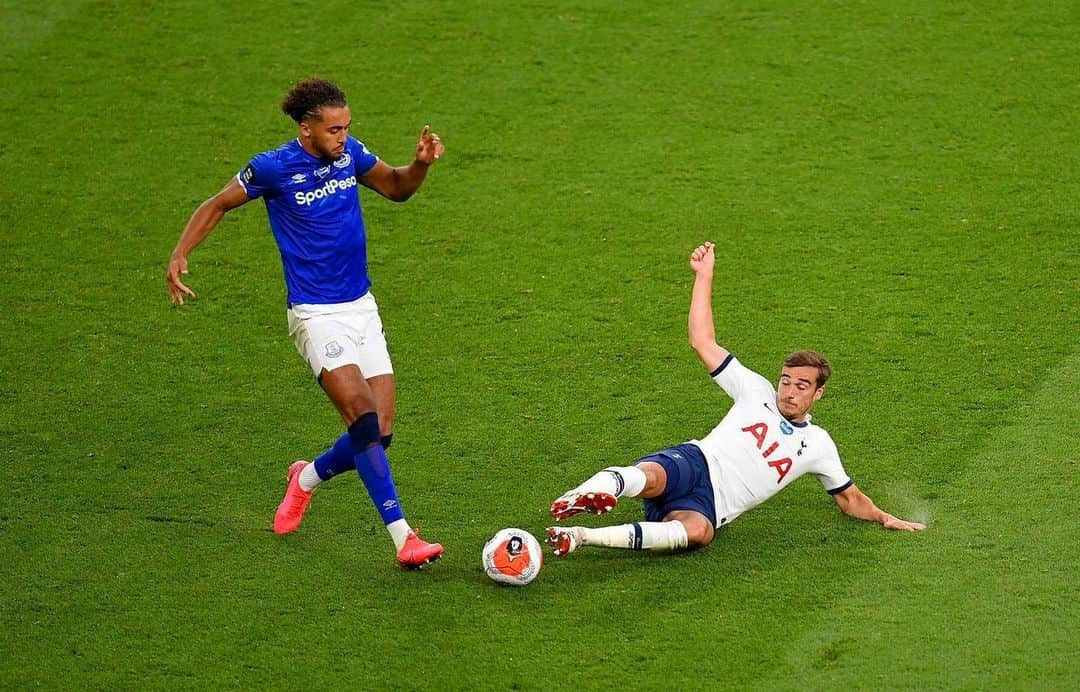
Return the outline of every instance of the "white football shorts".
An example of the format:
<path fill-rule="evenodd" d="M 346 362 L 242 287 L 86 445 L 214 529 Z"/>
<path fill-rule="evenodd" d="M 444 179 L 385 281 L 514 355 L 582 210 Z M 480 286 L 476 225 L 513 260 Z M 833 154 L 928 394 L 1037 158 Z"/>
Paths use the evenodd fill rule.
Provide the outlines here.
<path fill-rule="evenodd" d="M 290 334 L 299 353 L 309 364 L 317 379 L 324 368 L 328 371 L 347 365 L 357 365 L 365 378 L 389 374 L 393 371 L 382 324 L 375 299 L 370 292 L 355 301 L 336 304 L 297 304 L 288 309 L 287 315 Z"/>

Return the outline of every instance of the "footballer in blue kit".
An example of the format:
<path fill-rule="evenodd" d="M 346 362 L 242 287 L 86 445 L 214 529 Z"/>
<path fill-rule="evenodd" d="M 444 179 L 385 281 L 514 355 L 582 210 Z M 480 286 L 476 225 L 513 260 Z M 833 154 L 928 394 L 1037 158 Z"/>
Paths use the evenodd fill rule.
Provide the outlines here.
<path fill-rule="evenodd" d="M 273 150 L 256 155 L 238 175 L 237 180 L 249 198 L 263 198 L 274 237 L 280 250 L 287 288 L 289 305 L 346 303 L 365 295 L 372 286 L 367 271 L 365 226 L 356 188 L 359 180 L 380 161 L 355 138 L 347 135 L 341 156 L 329 163 L 307 152 L 297 138 Z"/>
<path fill-rule="evenodd" d="M 423 541 L 406 521 L 385 453 L 391 442 L 395 399 L 393 371 L 367 265 L 367 238 L 358 190 L 362 185 L 393 201 L 405 202 L 421 187 L 429 168 L 445 151 L 440 138 L 424 125 L 411 164 L 392 168 L 348 133 L 353 121 L 344 93 L 332 82 L 312 78 L 298 83 L 285 97 L 281 109 L 297 123 L 299 136 L 275 149 L 257 154 L 218 193 L 199 206 L 188 222 L 170 258 L 167 275 L 170 299 L 179 306 L 196 295 L 180 278 L 188 273 L 187 255 L 211 233 L 225 213 L 259 197 L 263 200 L 282 263 L 287 291 L 287 318 L 290 337 L 344 421 L 346 431 L 315 461 L 296 461 L 288 468 L 286 493 L 274 517 L 273 532 L 284 535 L 297 529 L 318 484 L 351 469 L 357 471 L 394 542 L 400 567 L 417 569 L 442 557 L 442 545 Z"/>

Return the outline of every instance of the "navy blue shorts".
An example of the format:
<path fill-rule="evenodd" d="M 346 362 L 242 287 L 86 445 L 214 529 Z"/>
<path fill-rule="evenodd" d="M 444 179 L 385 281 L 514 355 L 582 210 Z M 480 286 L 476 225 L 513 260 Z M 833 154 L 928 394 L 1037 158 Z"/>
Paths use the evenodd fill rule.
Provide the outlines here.
<path fill-rule="evenodd" d="M 687 443 L 659 451 L 639 459 L 637 463 L 648 461 L 659 463 L 665 470 L 667 475 L 667 483 L 662 494 L 654 498 L 644 500 L 645 515 L 648 521 L 662 521 L 668 513 L 678 510 L 691 510 L 706 516 L 715 527 L 717 523 L 716 519 L 714 494 L 706 460 L 699 447 L 693 444 Z"/>

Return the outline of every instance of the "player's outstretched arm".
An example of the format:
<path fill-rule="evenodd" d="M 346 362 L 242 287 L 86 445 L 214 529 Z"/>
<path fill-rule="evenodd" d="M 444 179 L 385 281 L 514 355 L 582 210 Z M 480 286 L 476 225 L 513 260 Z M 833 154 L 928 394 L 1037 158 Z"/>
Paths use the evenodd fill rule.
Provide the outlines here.
<path fill-rule="evenodd" d="M 690 267 L 695 272 L 695 276 L 689 313 L 689 341 L 707 370 L 713 372 L 729 355 L 728 351 L 716 343 L 712 306 L 712 284 L 715 255 L 713 243 L 707 242 L 694 249 L 690 257 Z"/>
<path fill-rule="evenodd" d="M 845 514 L 859 519 L 881 523 L 885 528 L 893 530 L 912 531 L 922 530 L 926 528 L 925 524 L 902 520 L 878 508 L 873 501 L 854 485 L 852 485 L 844 491 L 833 496 L 836 503 Z"/>
<path fill-rule="evenodd" d="M 226 212 L 251 200 L 234 176 L 222 190 L 202 204 L 190 218 L 171 255 L 166 276 L 170 299 L 174 304 L 183 305 L 185 295 L 195 299 L 195 293 L 181 281 L 181 275 L 188 274 L 187 255 L 206 238 L 219 222 Z"/>
<path fill-rule="evenodd" d="M 361 183 L 386 198 L 398 202 L 403 202 L 409 199 L 424 182 L 429 166 L 440 158 L 445 150 L 440 137 L 431 130 L 429 125 L 424 125 L 416 147 L 416 154 L 412 163 L 406 166 L 392 167 L 381 160 L 360 178 Z"/>

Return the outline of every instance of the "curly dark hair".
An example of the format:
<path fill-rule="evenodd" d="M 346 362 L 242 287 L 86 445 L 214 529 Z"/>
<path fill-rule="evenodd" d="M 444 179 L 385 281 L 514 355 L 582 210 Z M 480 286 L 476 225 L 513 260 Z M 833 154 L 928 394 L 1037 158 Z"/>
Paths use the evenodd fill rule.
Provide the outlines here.
<path fill-rule="evenodd" d="M 325 106 L 343 107 L 347 105 L 345 94 L 338 86 L 326 80 L 318 78 L 309 78 L 298 83 L 286 95 L 281 105 L 282 111 L 299 124 L 306 118 L 317 117 L 319 110 Z"/>

